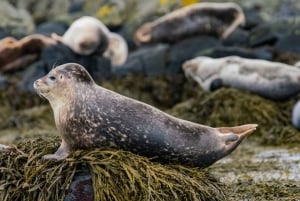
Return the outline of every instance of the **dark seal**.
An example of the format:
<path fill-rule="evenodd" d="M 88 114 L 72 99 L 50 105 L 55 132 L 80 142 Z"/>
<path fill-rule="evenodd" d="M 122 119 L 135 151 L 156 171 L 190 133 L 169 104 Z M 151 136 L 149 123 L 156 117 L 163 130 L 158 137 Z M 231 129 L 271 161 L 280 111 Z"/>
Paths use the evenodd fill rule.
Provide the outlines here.
<path fill-rule="evenodd" d="M 232 152 L 247 135 L 256 129 L 257 124 L 250 124 L 241 126 L 233 127 L 214 128 L 179 119 L 169 115 L 151 106 L 146 104 L 121 95 L 96 85 L 95 83 L 84 67 L 74 63 L 69 63 L 57 67 L 52 70 L 45 76 L 35 81 L 34 86 L 38 94 L 48 99 L 54 112 L 56 125 L 62 137 L 62 141 L 61 145 L 55 154 L 46 155 L 43 159 L 63 159 L 67 157 L 72 150 L 99 147 L 110 147 L 130 151 L 134 153 L 148 157 L 154 157 L 156 161 L 164 163 L 173 163 L 191 166 L 206 167 Z"/>
<path fill-rule="evenodd" d="M 213 35 L 218 37 L 225 38 L 235 30 L 237 26 L 245 23 L 245 16 L 240 6 L 234 3 L 211 3 L 205 2 L 195 4 L 182 8 L 176 10 L 163 16 L 152 22 L 145 23 L 136 30 L 135 35 L 135 41 L 138 43 L 157 43 L 159 42 L 174 43 L 185 38 L 200 35 Z"/>

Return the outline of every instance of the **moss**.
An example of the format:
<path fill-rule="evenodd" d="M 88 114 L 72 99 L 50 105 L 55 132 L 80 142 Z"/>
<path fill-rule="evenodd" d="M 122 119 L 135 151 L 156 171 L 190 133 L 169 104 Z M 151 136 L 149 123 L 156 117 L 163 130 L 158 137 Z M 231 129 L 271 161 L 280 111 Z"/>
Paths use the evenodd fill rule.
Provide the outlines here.
<path fill-rule="evenodd" d="M 150 161 L 146 158 L 128 152 L 113 150 L 96 149 L 84 151 L 81 150 L 73 152 L 68 159 L 61 161 L 42 161 L 41 158 L 44 154 L 51 153 L 59 146 L 60 139 L 56 138 L 48 138 L 47 140 L 39 139 L 33 141 L 21 142 L 16 147 L 5 152 L 0 153 L 0 199 L 4 201 L 17 200 L 63 200 L 69 186 L 77 169 L 84 164 L 88 164 L 92 176 L 95 200 L 202 200 L 224 200 L 225 196 L 223 191 L 225 187 L 209 174 L 203 170 L 186 168 L 181 166 L 167 165 L 161 165 Z"/>

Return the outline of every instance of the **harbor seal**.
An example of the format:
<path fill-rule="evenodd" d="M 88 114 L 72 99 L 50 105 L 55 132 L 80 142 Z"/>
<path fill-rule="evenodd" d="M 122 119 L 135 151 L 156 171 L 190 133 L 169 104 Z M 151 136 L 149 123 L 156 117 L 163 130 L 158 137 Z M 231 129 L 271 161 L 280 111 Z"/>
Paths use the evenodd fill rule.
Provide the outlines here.
<path fill-rule="evenodd" d="M 151 106 L 136 100 L 121 95 L 97 85 L 95 83 L 84 67 L 75 63 L 67 63 L 51 70 L 48 74 L 34 82 L 34 87 L 39 95 L 48 99 L 53 110 L 56 125 L 62 137 L 62 142 L 55 154 L 45 155 L 43 159 L 65 159 L 73 149 L 84 149 L 96 147 L 110 147 L 129 151 L 144 156 L 154 158 L 154 160 L 164 163 L 174 163 L 189 166 L 206 167 L 232 152 L 241 142 L 244 138 L 256 129 L 257 124 L 250 124 L 234 127 L 228 127 L 214 128 L 207 126 L 194 123 L 173 117 Z"/>
<path fill-rule="evenodd" d="M 214 35 L 224 39 L 234 31 L 238 25 L 245 23 L 245 16 L 240 6 L 234 3 L 212 3 L 204 2 L 190 5 L 176 10 L 163 16 L 152 22 L 145 23 L 137 29 L 134 36 L 136 43 L 140 44 L 147 43 L 156 43 L 160 42 L 173 43 L 186 38 L 198 35 Z"/>
<path fill-rule="evenodd" d="M 73 22 L 63 36 L 60 36 L 54 33 L 50 36 L 54 39 L 69 47 L 71 49 L 76 53 L 82 55 L 89 55 L 93 54 L 102 55 L 110 60 L 113 66 L 120 66 L 124 64 L 127 58 L 128 54 L 128 47 L 127 43 L 124 38 L 120 35 L 116 33 L 110 32 L 108 28 L 99 20 L 96 18 L 88 16 L 83 16 Z"/>
<path fill-rule="evenodd" d="M 110 32 L 106 26 L 102 22 L 97 19 L 93 17 L 87 16 L 83 16 L 73 22 L 63 36 L 60 36 L 54 33 L 50 36 L 54 39 L 69 47 L 71 49 L 76 53 L 82 55 L 89 55 L 96 52 L 100 55 L 104 53 L 107 48 L 109 44 L 109 34 Z"/>
<path fill-rule="evenodd" d="M 113 66 L 117 67 L 121 66 L 126 62 L 128 55 L 128 47 L 127 43 L 123 37 L 121 35 L 111 32 L 109 35 L 109 43 L 108 47 L 104 53 L 103 56 L 109 59 L 110 59 L 111 62 Z"/>
<path fill-rule="evenodd" d="M 300 90 L 300 69 L 289 65 L 277 62 L 272 62 L 264 60 L 243 58 L 236 56 L 230 56 L 216 59 L 204 56 L 200 56 L 185 62 L 182 66 L 186 76 L 194 79 L 204 90 L 209 91 L 225 86 L 232 87 L 242 90 L 251 92 L 266 98 L 274 100 L 283 100 L 295 96 Z"/>

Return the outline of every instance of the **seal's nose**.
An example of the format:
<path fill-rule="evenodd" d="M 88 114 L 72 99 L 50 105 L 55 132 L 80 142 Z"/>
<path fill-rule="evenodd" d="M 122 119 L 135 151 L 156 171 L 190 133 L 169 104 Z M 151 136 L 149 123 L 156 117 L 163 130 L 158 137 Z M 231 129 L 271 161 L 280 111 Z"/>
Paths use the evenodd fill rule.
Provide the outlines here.
<path fill-rule="evenodd" d="M 34 89 L 37 89 L 41 81 L 39 78 L 38 80 L 36 80 L 33 84 Z"/>

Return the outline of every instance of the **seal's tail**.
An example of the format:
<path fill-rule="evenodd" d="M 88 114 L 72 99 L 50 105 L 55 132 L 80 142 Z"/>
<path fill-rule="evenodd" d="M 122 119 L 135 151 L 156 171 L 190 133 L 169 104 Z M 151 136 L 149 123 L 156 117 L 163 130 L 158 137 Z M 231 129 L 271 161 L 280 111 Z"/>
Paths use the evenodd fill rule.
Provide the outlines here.
<path fill-rule="evenodd" d="M 241 143 L 243 139 L 254 131 L 258 125 L 256 124 L 245 124 L 247 125 L 243 125 L 234 127 L 222 127 L 216 128 L 221 134 L 225 142 L 225 149 L 227 150 L 227 154 L 231 152 Z"/>

